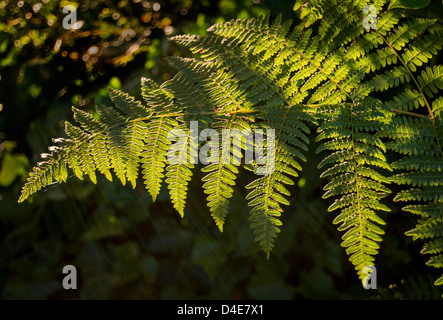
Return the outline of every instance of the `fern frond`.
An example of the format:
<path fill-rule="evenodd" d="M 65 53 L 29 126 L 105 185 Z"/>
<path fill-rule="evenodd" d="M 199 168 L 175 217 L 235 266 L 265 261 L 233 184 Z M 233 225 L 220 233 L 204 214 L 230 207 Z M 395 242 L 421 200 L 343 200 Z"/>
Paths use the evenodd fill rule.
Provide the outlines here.
<path fill-rule="evenodd" d="M 203 186 L 204 192 L 208 194 L 207 201 L 212 215 L 220 231 L 223 231 L 223 227 L 228 210 L 229 200 L 232 196 L 236 178 L 239 172 L 237 168 L 240 164 L 242 156 L 242 150 L 246 150 L 247 146 L 247 141 L 243 141 L 243 139 L 247 140 L 251 138 L 248 134 L 251 130 L 248 122 L 236 115 L 227 118 L 225 117 L 217 119 L 211 126 L 219 131 L 219 136 L 209 142 L 209 145 L 216 143 L 211 152 L 214 150 L 216 154 L 209 154 L 210 163 L 201 170 L 208 174 L 201 180 L 205 182 Z"/>
<path fill-rule="evenodd" d="M 403 24 L 399 26 L 391 33 L 386 37 L 387 42 L 389 46 L 394 48 L 396 51 L 400 51 L 409 41 L 415 38 L 426 30 L 437 21 L 433 19 L 413 18 L 404 22 Z"/>
<path fill-rule="evenodd" d="M 435 55 L 441 50 L 442 46 L 442 35 L 440 31 L 436 31 L 430 34 L 426 34 L 421 38 L 416 39 L 413 45 L 409 46 L 402 54 L 402 58 L 407 68 L 414 72 L 417 70 L 417 67 L 421 67 L 425 64 Z"/>
<path fill-rule="evenodd" d="M 191 147 L 189 133 L 185 124 L 181 124 L 174 132 L 174 139 L 178 138 L 178 140 L 171 145 L 167 153 L 168 160 L 168 164 L 166 168 L 166 177 L 165 181 L 168 186 L 170 197 L 174 207 L 182 218 L 184 215 L 184 211 L 186 203 L 188 184 L 191 179 L 193 174 L 192 169 L 194 168 L 193 159 L 196 157 L 195 150 Z"/>
<path fill-rule="evenodd" d="M 321 109 L 319 116 L 324 119 L 324 124 L 320 125 L 318 141 L 329 139 L 318 148 L 317 152 L 329 150 L 334 152 L 319 164 L 319 169 L 328 164 L 333 166 L 323 173 L 322 177 L 328 177 L 332 179 L 325 187 L 323 198 L 333 197 L 337 198 L 327 211 L 341 209 L 341 213 L 334 219 L 334 224 L 340 224 L 338 230 L 344 232 L 342 245 L 350 256 L 349 260 L 353 263 L 358 274 L 362 277 L 363 268 L 374 264 L 374 256 L 378 253 L 379 243 L 384 232 L 380 226 L 385 224 L 384 220 L 377 215 L 377 211 L 391 211 L 388 207 L 379 201 L 391 191 L 385 186 L 387 179 L 376 179 L 383 174 L 373 175 L 367 174 L 367 170 L 374 170 L 373 168 L 392 170 L 388 164 L 384 155 L 385 148 L 381 140 L 371 135 L 381 126 L 382 113 L 381 103 L 371 98 L 365 98 L 364 100 L 351 105 L 343 104 L 338 107 Z M 367 119 L 371 119 L 372 125 L 368 125 Z M 346 122 L 346 130 L 341 130 Z M 373 157 L 378 161 L 370 161 Z"/>
<path fill-rule="evenodd" d="M 404 188 L 394 196 L 394 200 L 407 202 L 404 210 L 420 216 L 417 227 L 407 233 L 416 239 L 430 239 L 422 253 L 433 255 L 428 265 L 441 267 L 442 206 L 443 102 L 439 92 L 443 87 L 441 66 L 432 64 L 442 45 L 441 26 L 435 19 L 406 19 L 396 10 L 384 11 L 388 0 L 313 0 L 296 2 L 302 22 L 293 27 L 291 21 L 282 22 L 280 15 L 270 24 L 268 15 L 254 19 L 239 19 L 213 25 L 207 36 L 183 35 L 171 38 L 200 58 L 169 58 L 169 63 L 178 70 L 174 77 L 160 85 L 149 79 L 142 78 L 142 102 L 118 90 L 109 89 L 110 106 L 97 105 L 95 115 L 73 107 L 74 119 L 79 125 L 67 123 L 65 127 L 67 138 L 59 139 L 28 176 L 19 201 L 23 201 L 46 185 L 67 180 L 69 169 L 82 180 L 86 175 L 96 184 L 98 171 L 111 181 L 114 173 L 124 186 L 128 181 L 134 188 L 140 174 L 149 194 L 156 200 L 163 183 L 167 185 L 173 206 L 183 217 L 189 185 L 198 156 L 206 155 L 203 165 L 203 189 L 207 196 L 207 204 L 218 228 L 223 230 L 239 169 L 242 164 L 259 176 L 247 185 L 251 225 L 256 239 L 268 258 L 281 225 L 283 208 L 290 204 L 291 188 L 302 169 L 299 161 L 306 161 L 305 153 L 308 149 L 310 126 L 318 126 L 318 151 L 326 154 L 318 166 L 325 169 L 320 177 L 329 179 L 323 197 L 335 199 L 328 210 L 340 210 L 333 221 L 344 234 L 342 244 L 361 278 L 364 266 L 372 266 L 382 240 L 384 220 L 379 213 L 390 209 L 380 201 L 390 192 L 387 184 L 394 183 Z M 363 10 L 369 3 L 377 9 L 377 29 L 365 30 Z M 209 140 L 203 141 L 187 121 L 194 121 L 217 134 Z M 370 96 L 376 91 L 390 98 L 382 103 Z M 400 158 L 390 165 L 385 156 L 394 151 Z M 251 140 L 248 133 L 263 135 Z M 206 141 L 201 153 L 195 149 Z M 250 157 L 249 148 L 255 148 L 254 157 Z M 394 170 L 392 177 L 387 177 L 385 172 Z M 233 137 L 221 137 L 229 131 Z M 240 141 L 235 147 L 231 139 Z"/>
<path fill-rule="evenodd" d="M 279 218 L 283 212 L 282 205 L 289 205 L 287 198 L 291 194 L 287 187 L 294 184 L 294 178 L 298 176 L 297 170 L 302 170 L 301 166 L 295 158 L 306 162 L 306 158 L 300 150 L 307 150 L 307 145 L 309 141 L 306 135 L 310 130 L 297 114 L 302 115 L 302 110 L 299 108 L 292 110 L 284 108 L 274 110 L 261 113 L 259 117 L 263 120 L 257 125 L 262 129 L 270 130 L 274 130 L 275 141 L 266 139 L 267 143 L 266 147 L 268 151 L 272 149 L 274 154 L 268 154 L 259 158 L 266 158 L 264 166 L 257 164 L 252 165 L 255 173 L 259 172 L 264 176 L 253 181 L 246 188 L 252 190 L 247 195 L 246 199 L 251 201 L 247 204 L 253 207 L 250 214 L 251 227 L 254 229 L 255 239 L 260 245 L 268 257 L 274 245 L 274 239 L 280 231 L 279 226 L 283 225 Z"/>
<path fill-rule="evenodd" d="M 437 65 L 432 68 L 427 66 L 426 69 L 422 71 L 421 75 L 417 76 L 417 80 L 421 90 L 430 98 L 433 98 L 435 93 L 437 95 L 438 91 L 443 89 L 443 65 Z"/>

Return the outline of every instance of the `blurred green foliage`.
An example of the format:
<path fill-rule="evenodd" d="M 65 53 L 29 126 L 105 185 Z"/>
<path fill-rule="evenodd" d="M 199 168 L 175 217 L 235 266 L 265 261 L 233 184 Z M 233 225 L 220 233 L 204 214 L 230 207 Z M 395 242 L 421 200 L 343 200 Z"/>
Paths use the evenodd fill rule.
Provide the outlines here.
<path fill-rule="evenodd" d="M 16 142 L 12 141 L 3 141 L 0 145 L 0 152 L 2 160 L 0 168 L 1 168 L 0 175 L 0 186 L 7 187 L 11 185 L 15 180 L 19 176 L 23 176 L 26 172 L 27 167 L 29 163 L 27 157 L 22 154 L 13 154 L 12 151 L 16 146 Z"/>
<path fill-rule="evenodd" d="M 49 186 L 39 197 L 18 206 L 17 201 L 26 172 L 50 142 L 50 137 L 61 136 L 63 122 L 71 116 L 71 106 L 92 111 L 95 103 L 105 101 L 107 86 L 123 89 L 137 96 L 141 75 L 162 82 L 175 74 L 163 58 L 169 55 L 185 55 L 189 54 L 166 39 L 168 35 L 184 33 L 204 34 L 209 26 L 217 21 L 257 16 L 270 10 L 272 14 L 282 12 L 285 18 L 293 18 L 293 1 L 235 0 L 187 0 L 165 1 L 123 0 L 119 1 L 89 0 L 79 2 L 77 17 L 82 24 L 80 29 L 64 30 L 62 7 L 73 2 L 56 0 L 22 1 L 0 1 L 0 297 L 4 299 L 324 299 L 402 298 L 406 295 L 390 294 L 389 286 L 426 267 L 418 246 L 403 235 L 415 222 L 395 208 L 387 219 L 389 229 L 378 258 L 380 294 L 363 289 L 340 245 L 341 239 L 326 210 L 328 205 L 320 197 L 323 182 L 319 178 L 317 165 L 321 159 L 314 153 L 306 157 L 313 160 L 305 165 L 294 199 L 284 215 L 284 226 L 269 261 L 254 242 L 243 197 L 247 172 L 238 181 L 224 232 L 218 231 L 202 199 L 204 195 L 197 176 L 189 186 L 189 205 L 182 220 L 169 203 L 166 189 L 154 205 L 141 184 L 134 190 L 100 179 L 96 185 L 74 179 L 65 184 Z M 62 289 L 63 267 L 70 264 L 76 266 L 79 273 L 78 291 Z M 416 297 L 438 298 L 442 295 L 434 287 L 431 294 Z M 432 279 L 423 279 L 424 283 L 432 283 Z"/>

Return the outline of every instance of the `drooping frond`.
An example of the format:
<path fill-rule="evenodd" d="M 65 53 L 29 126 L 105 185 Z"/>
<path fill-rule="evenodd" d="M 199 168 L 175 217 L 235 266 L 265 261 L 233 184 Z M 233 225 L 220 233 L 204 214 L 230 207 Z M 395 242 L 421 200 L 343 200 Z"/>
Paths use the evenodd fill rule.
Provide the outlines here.
<path fill-rule="evenodd" d="M 250 213 L 251 226 L 254 230 L 258 242 L 268 256 L 274 245 L 274 239 L 280 231 L 278 227 L 283 223 L 279 218 L 283 210 L 282 205 L 290 205 L 287 199 L 291 194 L 287 187 L 294 184 L 294 178 L 298 177 L 298 173 L 302 168 L 298 161 L 307 161 L 302 151 L 306 151 L 309 141 L 307 135 L 311 130 L 299 118 L 303 113 L 300 107 L 296 107 L 292 110 L 282 107 L 283 108 L 260 114 L 261 121 L 259 125 L 262 131 L 266 131 L 266 138 L 263 144 L 263 150 L 257 160 L 262 163 L 254 163 L 252 170 L 264 176 L 253 181 L 245 187 L 251 190 L 245 199 L 250 200 L 248 205 L 253 207 Z"/>
<path fill-rule="evenodd" d="M 317 149 L 317 153 L 327 149 L 330 153 L 319 165 L 320 169 L 326 166 L 329 168 L 321 175 L 330 179 L 329 183 L 324 187 L 325 191 L 323 198 L 336 198 L 328 210 L 333 211 L 339 209 L 340 213 L 334 220 L 334 224 L 340 224 L 338 230 L 344 232 L 342 246 L 345 247 L 350 259 L 361 278 L 363 267 L 374 265 L 374 257 L 378 252 L 380 242 L 384 233 L 382 227 L 386 222 L 378 215 L 382 211 L 389 211 L 391 210 L 379 200 L 391 192 L 386 186 L 389 181 L 379 170 L 391 170 L 384 154 L 386 148 L 381 140 L 374 134 L 380 127 L 384 118 L 380 102 L 370 97 L 352 104 L 321 108 L 319 117 L 325 120 L 319 127 L 318 141 L 327 140 Z"/>

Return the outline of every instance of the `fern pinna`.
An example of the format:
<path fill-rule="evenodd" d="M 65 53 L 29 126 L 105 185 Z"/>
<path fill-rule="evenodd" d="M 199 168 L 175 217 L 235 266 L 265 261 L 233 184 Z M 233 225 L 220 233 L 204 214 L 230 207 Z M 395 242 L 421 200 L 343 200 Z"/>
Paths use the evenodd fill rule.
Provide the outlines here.
<path fill-rule="evenodd" d="M 384 233 L 381 227 L 386 224 L 377 212 L 390 211 L 389 207 L 380 202 L 380 199 L 388 195 L 391 191 L 385 186 L 390 182 L 378 169 L 387 171 L 392 170 L 384 154 L 386 148 L 382 140 L 373 134 L 382 127 L 385 117 L 381 102 L 368 97 L 360 102 L 356 101 L 350 106 L 344 104 L 326 108 L 319 113 L 319 118 L 325 118 L 324 123 L 319 126 L 320 135 L 316 139 L 321 140 L 328 139 L 316 151 L 328 150 L 332 152 L 319 164 L 320 169 L 327 165 L 328 169 L 323 172 L 322 177 L 328 177 L 332 180 L 324 187 L 326 191 L 323 198 L 342 196 L 329 207 L 329 211 L 340 209 L 340 213 L 333 222 L 340 225 L 339 230 L 344 231 L 342 247 L 347 247 L 346 251 L 359 274 L 361 274 L 364 267 L 374 265 L 374 257 L 378 252 L 380 242 Z"/>
<path fill-rule="evenodd" d="M 128 182 L 135 188 L 140 173 L 148 192 L 155 201 L 163 182 L 167 185 L 173 206 L 182 217 L 185 212 L 187 185 L 202 154 L 203 187 L 209 211 L 221 232 L 229 212 L 229 204 L 241 165 L 255 173 L 257 177 L 247 185 L 251 224 L 257 241 L 268 258 L 282 223 L 282 213 L 287 205 L 308 150 L 312 129 L 318 129 L 319 152 L 325 155 L 319 166 L 326 181 L 323 198 L 332 199 L 329 211 L 337 211 L 334 222 L 343 234 L 343 245 L 360 278 L 365 278 L 364 267 L 373 265 L 384 235 L 385 215 L 390 209 L 386 199 L 409 202 L 403 210 L 420 216 L 416 228 L 406 233 L 416 238 L 429 239 L 422 252 L 432 254 L 429 265 L 442 268 L 443 233 L 442 196 L 443 131 L 441 117 L 443 105 L 439 92 L 442 87 L 442 67 L 431 62 L 441 49 L 441 26 L 435 19 L 406 19 L 394 10 L 387 10 L 386 0 L 372 2 L 347 0 L 296 2 L 301 20 L 293 27 L 291 21 L 282 23 L 280 15 L 273 23 L 269 23 L 269 15 L 255 19 L 241 19 L 213 25 L 206 36 L 182 35 L 171 38 L 201 58 L 169 57 L 170 64 L 178 70 L 176 76 L 160 85 L 149 79 L 141 79 L 143 103 L 118 90 L 109 90 L 110 106 L 97 105 L 94 115 L 73 107 L 77 127 L 66 122 L 66 138 L 59 138 L 29 175 L 18 201 L 23 201 L 54 180 L 66 182 L 69 167 L 80 180 L 87 176 L 95 183 L 97 170 L 112 181 L 113 173 L 123 185 Z M 376 27 L 364 28 L 364 9 L 370 3 L 378 12 Z M 392 184 L 407 187 L 391 196 Z M 248 158 L 250 148 L 261 151 Z M 395 153 L 397 160 L 391 163 L 387 159 Z M 251 132 L 261 135 L 262 139 L 250 137 Z M 239 148 L 234 148 L 233 140 L 240 141 Z"/>

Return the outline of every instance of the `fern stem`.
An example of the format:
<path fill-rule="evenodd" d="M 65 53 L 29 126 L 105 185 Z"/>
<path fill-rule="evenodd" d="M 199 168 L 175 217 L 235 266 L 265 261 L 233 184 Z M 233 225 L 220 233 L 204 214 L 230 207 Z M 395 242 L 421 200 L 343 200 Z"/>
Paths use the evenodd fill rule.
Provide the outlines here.
<path fill-rule="evenodd" d="M 355 143 L 354 133 L 355 131 L 354 126 L 353 107 L 351 104 L 350 109 L 350 113 L 351 133 L 352 149 L 352 153 L 354 164 L 355 181 L 357 197 L 358 214 L 360 222 L 359 224 L 360 228 L 360 237 L 363 237 L 364 232 L 363 231 L 363 225 L 361 209 L 360 197 L 360 187 L 357 166 L 358 165 L 357 161 Z M 363 252 L 363 243 L 364 242 L 360 241 L 360 245 L 361 247 L 360 252 Z"/>
<path fill-rule="evenodd" d="M 260 111 L 256 110 L 236 110 L 227 112 L 224 110 L 222 111 L 209 111 L 205 112 L 189 113 L 183 112 L 185 113 L 173 113 L 156 115 L 148 117 L 134 119 L 134 120 L 131 121 L 142 121 L 149 120 L 153 118 L 157 118 L 174 117 L 183 116 L 202 115 L 225 115 L 241 113 L 246 114 L 254 113 L 258 113 Z"/>
<path fill-rule="evenodd" d="M 310 108 L 319 108 L 331 105 L 330 103 L 325 103 L 327 104 L 318 103 L 320 104 L 303 104 L 303 106 Z M 348 102 L 344 102 L 340 104 L 345 104 L 352 105 L 352 103 Z M 337 105 L 339 105 L 338 103 Z"/>
<path fill-rule="evenodd" d="M 397 114 L 401 114 L 417 117 L 421 118 L 425 117 L 424 115 L 402 110 L 401 110 L 396 109 L 392 110 L 392 112 Z"/>

